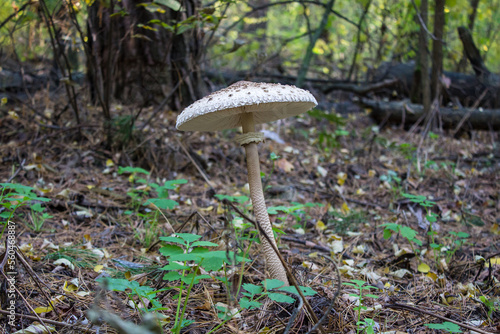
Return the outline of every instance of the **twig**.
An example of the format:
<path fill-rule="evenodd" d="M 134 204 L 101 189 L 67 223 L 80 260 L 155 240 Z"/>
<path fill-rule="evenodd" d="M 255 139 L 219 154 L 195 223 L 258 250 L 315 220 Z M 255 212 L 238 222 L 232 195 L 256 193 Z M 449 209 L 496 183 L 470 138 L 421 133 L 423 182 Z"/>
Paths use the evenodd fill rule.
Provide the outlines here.
<path fill-rule="evenodd" d="M 330 261 L 333 265 L 337 274 L 337 288 L 335 293 L 332 299 L 331 303 L 323 315 L 312 329 L 308 332 L 305 334 L 309 334 L 316 330 L 322 322 L 324 322 L 333 308 L 336 300 L 340 294 L 341 290 L 341 276 L 340 272 L 336 263 L 331 257 L 321 254 L 318 254 L 321 256 Z"/>
<path fill-rule="evenodd" d="M 293 325 L 298 314 L 301 309 L 302 309 L 304 302 L 300 295 L 293 292 L 285 291 L 279 291 L 279 293 L 286 293 L 291 294 L 299 298 L 299 305 L 295 308 L 290 317 L 288 321 L 288 323 L 283 333 L 284 334 L 288 334 Z"/>
<path fill-rule="evenodd" d="M 214 190 L 214 187 L 208 177 L 198 164 L 196 163 L 187 150 L 183 144 L 175 137 L 174 137 L 177 142 L 187 156 L 194 165 L 211 189 Z"/>
<path fill-rule="evenodd" d="M 222 202 L 226 205 L 230 206 L 242 217 L 246 220 L 254 225 L 258 229 L 260 234 L 264 236 L 275 252 L 283 265 L 289 279 L 300 295 L 303 300 L 307 310 L 309 314 L 313 320 L 316 326 L 319 321 L 311 306 L 303 294 L 294 276 L 290 270 L 286 262 L 279 251 L 276 246 L 262 228 L 259 222 L 252 219 L 242 212 L 230 202 L 225 199 Z M 326 334 L 320 323 L 318 329 L 321 333 Z"/>
<path fill-rule="evenodd" d="M 437 37 L 430 32 L 427 27 L 421 16 L 416 4 L 414 0 L 411 1 L 416 12 L 419 22 L 422 27 L 430 37 L 434 40 L 438 40 Z"/>
<path fill-rule="evenodd" d="M 20 12 L 22 11 L 28 6 L 34 3 L 30 1 L 21 6 L 17 11 L 16 11 L 7 17 L 4 21 L 0 23 L 0 29 L 6 24 L 14 17 Z"/>
<path fill-rule="evenodd" d="M 416 312 L 422 313 L 427 315 L 432 316 L 445 321 L 450 322 L 475 332 L 485 334 L 493 334 L 490 332 L 488 332 L 480 329 L 476 327 L 453 320 L 429 311 L 423 310 L 413 306 L 396 303 L 392 304 L 384 304 L 383 306 L 386 308 L 399 309 L 403 309 Z"/>
<path fill-rule="evenodd" d="M 486 95 L 489 90 L 487 89 L 484 90 L 484 91 L 476 101 L 469 111 L 464 115 L 455 128 L 451 133 L 451 136 L 455 136 L 455 135 L 460 129 L 463 125 L 470 117 L 474 110 L 475 109 L 478 107 L 482 100 Z"/>
<path fill-rule="evenodd" d="M 16 313 L 12 314 L 11 312 L 3 310 L 0 310 L 0 314 L 11 315 L 13 315 L 20 318 L 24 318 L 35 321 L 39 321 L 43 319 L 43 322 L 54 325 L 58 326 L 69 327 L 69 326 L 73 327 L 77 327 L 83 329 L 88 330 L 88 327 L 74 324 L 70 324 L 53 320 L 23 314 Z"/>

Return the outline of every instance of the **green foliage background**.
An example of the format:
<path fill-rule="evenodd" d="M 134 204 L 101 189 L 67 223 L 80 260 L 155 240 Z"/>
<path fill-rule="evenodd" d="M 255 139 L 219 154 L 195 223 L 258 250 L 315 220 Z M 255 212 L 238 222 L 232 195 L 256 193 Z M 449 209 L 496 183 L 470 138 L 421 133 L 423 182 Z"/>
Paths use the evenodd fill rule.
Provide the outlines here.
<path fill-rule="evenodd" d="M 253 8 L 245 1 L 234 1 L 222 0 L 214 2 L 203 1 L 198 16 L 188 21 L 191 27 L 194 22 L 204 28 L 207 54 L 204 68 L 217 71 L 231 70 L 246 71 L 267 68 L 280 68 L 286 74 L 296 74 L 310 40 L 311 31 L 315 30 L 324 13 L 326 1 L 273 1 L 268 3 L 267 16 L 258 18 L 247 15 Z M 381 62 L 393 60 L 404 62 L 414 59 L 416 55 L 419 25 L 415 7 L 420 5 L 420 1 L 378 0 L 336 0 L 329 17 L 326 29 L 314 46 L 314 58 L 308 73 L 309 77 L 345 79 L 348 70 L 352 63 L 357 39 L 357 25 L 365 7 L 370 3 L 366 18 L 361 25 L 360 43 L 361 48 L 356 58 L 357 78 L 363 78 L 362 73 L 378 67 Z M 0 45 L 3 54 L 17 60 L 35 62 L 53 57 L 46 28 L 38 15 L 38 1 L 16 14 L 16 10 L 26 4 L 27 0 L 0 1 L 0 24 L 11 15 L 16 15 L 0 28 Z M 473 30 L 473 37 L 488 67 L 494 72 L 499 72 L 500 64 L 500 0 L 480 0 Z M 471 8 L 469 0 L 446 0 L 446 26 L 444 51 L 445 69 L 454 70 L 462 57 L 462 48 L 456 28 L 467 24 Z M 45 0 L 48 8 L 54 15 L 55 23 L 61 30 L 61 35 L 67 46 L 79 51 L 84 59 L 82 43 L 64 12 L 64 6 L 71 4 L 77 9 L 81 26 L 85 27 L 84 23 L 90 1 L 75 1 Z M 432 31 L 433 1 L 429 2 L 429 30 Z M 162 22 L 147 24 L 142 29 L 158 29 Z M 173 8 L 159 1 L 155 1 L 158 8 Z M 264 23 L 256 29 L 249 29 L 251 24 Z M 251 5 L 255 8 L 261 1 L 257 1 Z M 382 33 L 383 24 L 387 29 Z M 84 70 L 83 65 L 77 70 Z"/>

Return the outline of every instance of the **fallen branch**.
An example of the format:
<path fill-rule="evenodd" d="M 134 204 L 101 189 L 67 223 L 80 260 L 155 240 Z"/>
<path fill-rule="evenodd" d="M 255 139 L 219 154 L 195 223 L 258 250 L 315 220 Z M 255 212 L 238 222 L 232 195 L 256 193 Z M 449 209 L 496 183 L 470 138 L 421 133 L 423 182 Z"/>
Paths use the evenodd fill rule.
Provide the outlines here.
<path fill-rule="evenodd" d="M 470 129 L 479 130 L 489 130 L 500 131 L 500 109 L 476 109 L 466 108 L 456 109 L 440 107 L 438 116 L 441 120 L 444 128 L 453 129 L 458 126 L 466 115 L 469 117 L 466 123 Z M 365 99 L 361 99 L 360 104 L 365 107 L 372 108 L 371 117 L 380 122 L 384 120 L 394 123 L 402 123 L 405 125 L 411 125 L 419 120 L 424 114 L 422 105 L 414 104 L 407 101 L 389 102 L 384 102 Z"/>

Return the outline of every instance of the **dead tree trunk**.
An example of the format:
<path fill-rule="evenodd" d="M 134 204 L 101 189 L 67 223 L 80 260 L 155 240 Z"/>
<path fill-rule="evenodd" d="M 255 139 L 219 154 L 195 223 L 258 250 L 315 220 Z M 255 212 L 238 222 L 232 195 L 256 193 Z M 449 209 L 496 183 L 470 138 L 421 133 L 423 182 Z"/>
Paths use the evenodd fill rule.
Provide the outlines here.
<path fill-rule="evenodd" d="M 485 65 L 480 53 L 473 40 L 470 31 L 464 27 L 459 27 L 458 32 L 464 48 L 464 52 L 470 63 L 475 73 L 477 78 L 494 96 L 494 103 L 493 108 L 500 108 L 500 75 L 492 73 L 489 70 Z"/>

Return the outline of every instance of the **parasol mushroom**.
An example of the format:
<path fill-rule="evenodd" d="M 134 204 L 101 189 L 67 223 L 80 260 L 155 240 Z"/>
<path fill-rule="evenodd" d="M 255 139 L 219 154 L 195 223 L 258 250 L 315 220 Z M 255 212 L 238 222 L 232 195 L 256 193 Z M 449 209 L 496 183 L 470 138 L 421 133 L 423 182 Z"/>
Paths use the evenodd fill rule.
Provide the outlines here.
<path fill-rule="evenodd" d="M 213 131 L 241 127 L 243 133 L 236 138 L 239 144 L 245 147 L 246 154 L 250 195 L 255 217 L 271 241 L 276 245 L 269 217 L 265 203 L 260 175 L 260 169 L 257 144 L 263 140 L 263 134 L 255 131 L 255 125 L 298 115 L 316 106 L 317 102 L 311 93 L 294 86 L 275 84 L 240 81 L 230 86 L 213 93 L 195 102 L 189 106 L 178 116 L 176 126 L 178 130 L 187 131 Z M 289 285 L 285 269 L 266 238 L 260 237 L 267 265 L 271 278 L 283 281 L 285 285 Z"/>

